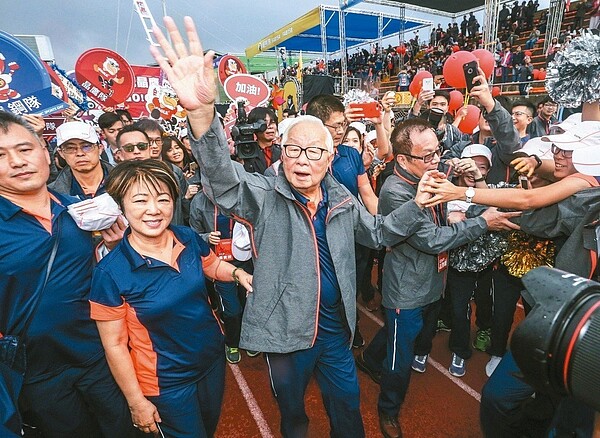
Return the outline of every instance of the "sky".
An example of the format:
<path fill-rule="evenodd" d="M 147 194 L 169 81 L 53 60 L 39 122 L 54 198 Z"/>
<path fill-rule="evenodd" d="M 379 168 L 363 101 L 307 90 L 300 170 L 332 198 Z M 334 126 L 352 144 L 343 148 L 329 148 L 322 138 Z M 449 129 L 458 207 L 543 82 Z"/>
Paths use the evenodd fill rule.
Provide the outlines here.
<path fill-rule="evenodd" d="M 64 70 L 72 70 L 79 55 L 91 48 L 102 47 L 116 51 L 131 64 L 144 65 L 153 62 L 148 50 L 148 44 L 142 24 L 135 11 L 132 0 L 20 0 L 5 7 L 0 17 L 0 29 L 11 34 L 41 34 L 50 37 L 57 65 Z M 188 15 L 194 17 L 204 48 L 223 53 L 243 53 L 245 48 L 321 4 L 333 6 L 340 5 L 337 0 L 165 0 L 167 14 L 173 16 L 177 23 L 181 25 L 183 16 Z M 145 0 L 157 22 L 162 25 L 163 0 Z M 445 27 L 449 20 L 407 10 L 405 16 L 432 20 L 436 25 L 439 21 Z M 399 8 L 388 8 L 363 3 L 353 8 L 393 12 Z M 541 5 L 547 4 L 548 0 L 541 0 Z M 481 13 L 478 18 L 482 22 Z"/>

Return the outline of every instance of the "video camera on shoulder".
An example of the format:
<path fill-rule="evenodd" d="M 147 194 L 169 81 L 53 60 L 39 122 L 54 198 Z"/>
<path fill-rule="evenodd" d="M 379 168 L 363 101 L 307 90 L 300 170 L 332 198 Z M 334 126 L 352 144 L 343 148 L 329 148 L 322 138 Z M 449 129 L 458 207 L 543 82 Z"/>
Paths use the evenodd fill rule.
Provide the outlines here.
<path fill-rule="evenodd" d="M 243 101 L 238 101 L 237 119 L 235 124 L 232 128 L 231 132 L 234 143 L 236 155 L 241 159 L 246 159 L 257 158 L 259 155 L 259 147 L 257 142 L 256 142 L 254 134 L 258 132 L 264 132 L 267 128 L 266 120 L 259 120 L 253 123 L 248 123 L 248 118 L 245 110 Z"/>

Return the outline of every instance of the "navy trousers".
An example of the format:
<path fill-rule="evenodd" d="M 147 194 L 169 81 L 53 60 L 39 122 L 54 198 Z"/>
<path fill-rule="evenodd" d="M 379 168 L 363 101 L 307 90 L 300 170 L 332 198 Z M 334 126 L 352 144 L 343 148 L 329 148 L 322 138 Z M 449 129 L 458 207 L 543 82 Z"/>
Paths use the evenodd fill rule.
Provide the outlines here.
<path fill-rule="evenodd" d="M 284 354 L 270 353 L 265 354 L 269 370 L 272 389 L 281 413 L 281 422 L 280 431 L 284 437 L 303 438 L 307 435 L 309 421 L 305 411 L 304 399 L 307 386 L 314 373 L 321 391 L 325 408 L 330 419 L 331 437 L 348 438 L 361 438 L 365 436 L 364 428 L 360 411 L 359 388 L 355 365 L 347 333 L 341 333 L 322 339 L 318 338 L 312 348 Z"/>
<path fill-rule="evenodd" d="M 147 398 L 156 406 L 162 421 L 159 425 L 164 436 L 170 438 L 199 438 L 212 437 L 216 430 L 220 416 L 224 390 L 225 372 L 225 358 L 221 355 L 209 372 L 204 375 L 202 379 L 190 384 L 178 386 L 161 391 L 159 396 Z"/>
<path fill-rule="evenodd" d="M 57 375 L 41 381 L 24 385 L 21 394 L 20 401 L 24 422 L 38 428 L 45 438 L 84 437 L 133 437 L 136 433 L 126 401 L 115 381 L 114 380 L 104 357 L 86 368 L 68 368 Z"/>

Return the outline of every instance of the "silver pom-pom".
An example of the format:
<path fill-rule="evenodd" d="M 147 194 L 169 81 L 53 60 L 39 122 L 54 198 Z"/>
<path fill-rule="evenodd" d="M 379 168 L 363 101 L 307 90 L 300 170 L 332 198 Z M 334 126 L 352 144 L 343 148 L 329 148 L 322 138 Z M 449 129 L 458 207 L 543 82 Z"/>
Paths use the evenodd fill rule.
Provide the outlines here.
<path fill-rule="evenodd" d="M 551 98 L 559 104 L 573 109 L 584 103 L 600 101 L 600 37 L 589 32 L 584 32 L 581 36 L 573 39 L 562 52 L 557 53 L 555 60 L 550 63 L 547 71 L 546 82 L 547 91 Z"/>
<path fill-rule="evenodd" d="M 351 103 L 364 103 L 369 102 L 375 100 L 369 96 L 369 95 L 366 91 L 359 89 L 350 89 L 345 95 L 344 93 L 343 103 L 346 108 Z"/>
<path fill-rule="evenodd" d="M 508 242 L 505 233 L 499 232 L 489 232 L 482 235 L 472 242 L 450 251 L 449 262 L 451 267 L 461 272 L 480 272 L 501 256 L 506 250 L 508 246 Z"/>

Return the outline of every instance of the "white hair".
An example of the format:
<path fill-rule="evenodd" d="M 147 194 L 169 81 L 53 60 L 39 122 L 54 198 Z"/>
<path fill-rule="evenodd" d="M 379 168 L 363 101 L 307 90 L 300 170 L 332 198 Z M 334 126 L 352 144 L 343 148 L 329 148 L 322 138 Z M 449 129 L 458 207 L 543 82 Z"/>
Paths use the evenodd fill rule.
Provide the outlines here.
<path fill-rule="evenodd" d="M 334 154 L 334 146 L 333 139 L 329 131 L 320 119 L 314 116 L 308 115 L 303 115 L 298 117 L 291 119 L 292 120 L 288 125 L 284 132 L 283 131 L 281 142 L 282 146 L 286 145 L 288 140 L 289 134 L 293 127 L 300 124 L 310 124 L 322 130 L 325 135 L 325 145 L 328 152 Z"/>

